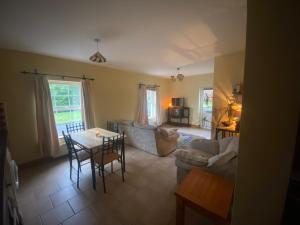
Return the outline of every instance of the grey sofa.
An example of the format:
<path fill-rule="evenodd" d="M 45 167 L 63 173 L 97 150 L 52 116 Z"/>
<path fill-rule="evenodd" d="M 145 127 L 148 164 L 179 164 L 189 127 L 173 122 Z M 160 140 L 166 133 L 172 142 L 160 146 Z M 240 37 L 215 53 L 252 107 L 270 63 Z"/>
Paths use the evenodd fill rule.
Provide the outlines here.
<path fill-rule="evenodd" d="M 119 121 L 119 127 L 120 131 L 124 131 L 126 135 L 126 143 L 149 153 L 154 154 L 160 156 L 165 156 L 176 150 L 177 144 L 177 140 L 179 136 L 176 130 L 172 129 L 167 129 L 159 127 L 148 125 L 142 125 L 135 122 L 129 121 Z"/>
<path fill-rule="evenodd" d="M 197 167 L 202 169 L 222 176 L 234 182 L 237 168 L 237 162 L 239 138 L 237 137 L 230 137 L 219 140 L 221 141 L 201 139 L 197 139 L 191 142 L 189 146 L 184 149 L 178 149 L 176 152 L 176 158 L 175 163 L 177 167 L 177 182 L 180 183 L 186 175 L 193 167 Z"/>

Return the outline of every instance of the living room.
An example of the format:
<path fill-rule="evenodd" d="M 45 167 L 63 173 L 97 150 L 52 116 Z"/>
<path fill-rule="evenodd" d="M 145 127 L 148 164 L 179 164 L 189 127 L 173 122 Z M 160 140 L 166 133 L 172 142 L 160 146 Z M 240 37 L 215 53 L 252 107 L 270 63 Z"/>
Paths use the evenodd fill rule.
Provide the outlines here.
<path fill-rule="evenodd" d="M 268 18 L 280 11 L 280 6 L 266 10 L 262 4 L 243 1 L 223 2 L 219 1 L 179 2 L 150 2 L 140 1 L 99 3 L 43 3 L 35 1 L 29 3 L 8 1 L 1 4 L 0 61 L 1 68 L 0 83 L 0 101 L 4 108 L 6 120 L 5 130 L 8 134 L 8 146 L 12 158 L 19 168 L 19 188 L 17 192 L 17 222 L 21 224 L 58 224 L 177 224 L 176 199 L 175 192 L 179 185 L 176 160 L 195 139 L 214 143 L 217 127 L 241 121 L 241 128 L 233 135 L 240 136 L 239 153 L 229 159 L 239 159 L 234 171 L 234 191 L 228 204 L 233 213 L 227 213 L 233 224 L 279 224 L 284 207 L 295 145 L 299 106 L 299 99 L 296 93 L 298 83 L 291 58 L 292 48 L 280 34 L 269 43 L 264 39 L 282 32 L 287 22 L 278 19 L 276 28 Z M 143 132 L 137 131 L 123 135 L 125 153 L 113 164 L 105 166 L 104 174 L 92 172 L 90 163 L 77 170 L 70 170 L 67 147 L 56 122 L 63 117 L 55 116 L 56 110 L 51 110 L 50 116 L 56 131 L 43 139 L 44 143 L 57 143 L 59 147 L 45 152 L 41 147 L 39 110 L 45 102 L 36 82 L 37 77 L 47 77 L 49 85 L 51 107 L 55 108 L 59 100 L 51 102 L 52 92 L 59 84 L 81 85 L 78 93 L 88 93 L 74 100 L 82 107 L 78 111 L 86 129 L 95 128 L 108 129 L 108 122 L 138 122 L 142 130 L 150 119 L 147 107 L 153 109 L 155 117 L 154 126 L 162 125 L 161 134 L 145 131 L 147 141 L 152 139 L 151 143 L 143 141 Z M 189 127 L 179 127 L 168 124 L 168 109 L 172 104 L 172 98 L 183 98 L 185 107 L 189 108 Z M 209 127 L 204 127 L 201 112 L 201 90 L 212 89 L 212 118 L 208 121 Z M 211 223 L 210 219 L 188 208 L 185 213 L 185 224 Z M 229 113 L 230 99 L 235 93 L 236 87 L 240 95 L 233 102 L 242 106 L 237 117 Z M 141 86 L 155 91 L 155 101 L 159 107 L 147 105 Z M 183 133 L 188 134 L 190 129 L 191 135 L 200 137 L 184 142 L 184 146 L 178 146 Z M 163 153 L 148 151 L 158 138 L 161 142 Z M 285 101 L 285 114 L 275 110 L 278 101 Z M 174 143 L 165 142 L 174 131 L 179 133 Z M 101 53 L 100 62 L 90 62 L 95 51 Z M 280 49 L 282 57 L 277 60 L 274 46 L 286 46 Z M 257 160 L 257 155 L 263 152 L 264 158 Z M 271 193 L 261 194 L 268 191 L 270 186 L 274 187 Z M 258 199 L 262 203 L 256 208 Z M 267 202 L 272 198 L 272 206 Z M 127 143 L 134 139 L 136 143 Z"/>

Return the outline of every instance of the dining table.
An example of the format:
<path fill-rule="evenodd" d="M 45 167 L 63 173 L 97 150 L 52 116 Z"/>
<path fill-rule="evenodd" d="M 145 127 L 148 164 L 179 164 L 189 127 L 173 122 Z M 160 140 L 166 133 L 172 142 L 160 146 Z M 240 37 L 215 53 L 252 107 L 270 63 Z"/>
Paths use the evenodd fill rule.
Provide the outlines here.
<path fill-rule="evenodd" d="M 101 128 L 91 128 L 93 129 L 89 129 L 79 132 L 70 134 L 73 141 L 83 147 L 85 151 L 87 151 L 90 155 L 90 161 L 92 173 L 92 179 L 93 189 L 96 190 L 96 178 L 95 169 L 94 154 L 100 151 L 103 143 L 103 137 L 106 138 L 115 138 L 121 135 L 121 134 L 114 132 Z M 122 144 L 122 148 L 121 150 L 123 154 L 122 155 L 121 159 L 123 162 L 123 166 L 122 170 L 123 168 L 125 172 L 125 145 L 124 140 L 123 138 Z"/>

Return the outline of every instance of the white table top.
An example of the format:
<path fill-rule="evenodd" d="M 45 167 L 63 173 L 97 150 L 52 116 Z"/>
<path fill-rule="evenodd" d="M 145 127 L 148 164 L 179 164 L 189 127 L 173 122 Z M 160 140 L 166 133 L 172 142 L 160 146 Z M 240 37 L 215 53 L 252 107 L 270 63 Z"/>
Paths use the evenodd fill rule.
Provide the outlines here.
<path fill-rule="evenodd" d="M 115 137 L 119 135 L 118 133 L 113 132 L 100 128 L 93 128 L 80 132 L 71 134 L 72 139 L 77 143 L 81 145 L 87 149 L 93 149 L 101 146 L 103 141 L 103 137 Z"/>

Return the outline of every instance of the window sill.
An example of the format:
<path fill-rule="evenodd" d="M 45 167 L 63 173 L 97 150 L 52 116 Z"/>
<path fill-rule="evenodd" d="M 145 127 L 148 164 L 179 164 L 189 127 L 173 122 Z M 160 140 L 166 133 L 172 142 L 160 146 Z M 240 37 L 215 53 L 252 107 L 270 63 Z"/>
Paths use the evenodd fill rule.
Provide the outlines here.
<path fill-rule="evenodd" d="M 59 146 L 64 146 L 65 144 L 65 142 L 63 136 L 59 136 L 58 138 Z"/>

